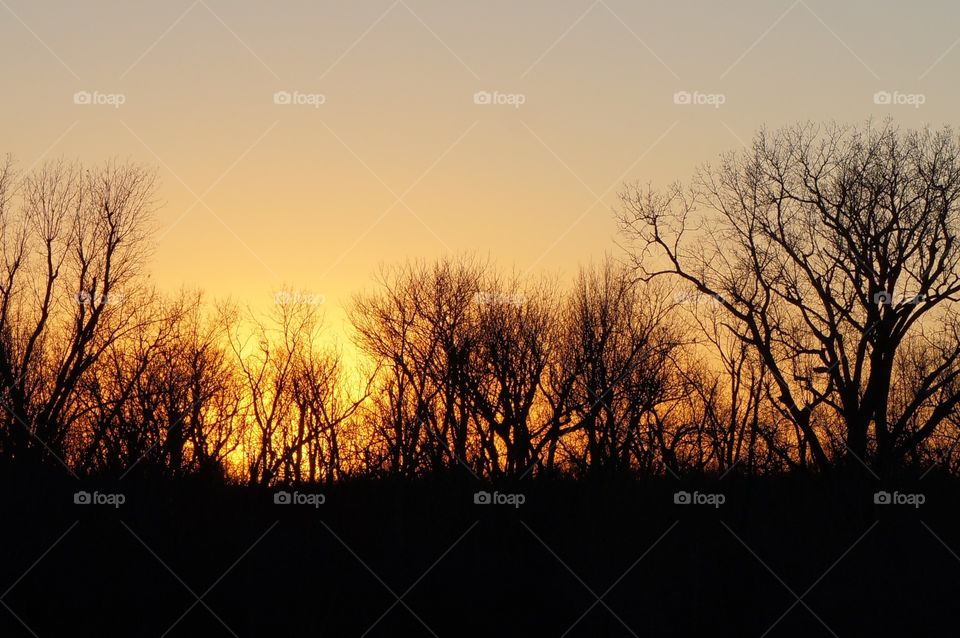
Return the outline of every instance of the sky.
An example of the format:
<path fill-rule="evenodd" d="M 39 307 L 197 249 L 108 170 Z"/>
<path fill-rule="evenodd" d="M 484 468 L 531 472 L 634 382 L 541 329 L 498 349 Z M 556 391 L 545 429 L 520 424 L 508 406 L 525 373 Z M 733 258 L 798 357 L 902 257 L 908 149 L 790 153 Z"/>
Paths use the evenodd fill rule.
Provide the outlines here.
<path fill-rule="evenodd" d="M 0 0 L 0 71 L 8 86 L 1 104 L 3 151 L 15 155 L 21 170 L 59 156 L 94 163 L 117 157 L 156 167 L 160 179 L 155 252 L 149 271 L 161 289 L 197 288 L 253 306 L 272 303 L 276 290 L 304 289 L 324 301 L 329 325 L 342 327 L 351 296 L 369 287 L 379 264 L 474 250 L 507 268 L 571 278 L 578 265 L 616 250 L 613 211 L 621 185 L 632 180 L 660 186 L 688 178 L 697 165 L 748 142 L 756 129 L 810 119 L 852 122 L 891 116 L 906 126 L 955 124 L 960 100 L 960 5 L 950 2 L 792 0 L 761 2 L 562 0 L 516 2 L 467 0 L 276 1 L 178 0 L 143 2 Z"/>

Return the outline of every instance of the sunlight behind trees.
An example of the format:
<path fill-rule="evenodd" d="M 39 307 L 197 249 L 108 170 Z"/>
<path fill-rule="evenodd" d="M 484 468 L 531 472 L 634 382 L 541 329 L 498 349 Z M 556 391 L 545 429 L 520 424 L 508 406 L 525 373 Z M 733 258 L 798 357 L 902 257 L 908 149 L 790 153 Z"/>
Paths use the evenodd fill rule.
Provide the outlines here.
<path fill-rule="evenodd" d="M 619 216 L 626 250 L 582 266 L 573 281 L 523 276 L 472 254 L 385 265 L 348 308 L 350 331 L 330 338 L 323 303 L 306 291 L 279 291 L 268 308 L 244 308 L 191 291 L 163 292 L 150 285 L 149 260 L 156 177 L 141 166 L 113 162 L 95 168 L 55 161 L 21 176 L 9 159 L 0 173 L 0 234 L 4 258 L 0 296 L 1 451 L 8 463 L 63 464 L 80 475 L 158 474 L 172 477 L 203 476 L 256 485 L 330 483 L 352 476 L 418 476 L 464 470 L 481 477 L 654 475 L 737 471 L 764 474 L 861 464 L 881 473 L 940 463 L 955 469 L 960 341 L 955 304 L 960 288 L 957 247 L 960 147 L 951 131 L 902 131 L 888 124 L 856 127 L 802 125 L 757 135 L 751 148 L 698 171 L 689 189 L 624 188 Z"/>

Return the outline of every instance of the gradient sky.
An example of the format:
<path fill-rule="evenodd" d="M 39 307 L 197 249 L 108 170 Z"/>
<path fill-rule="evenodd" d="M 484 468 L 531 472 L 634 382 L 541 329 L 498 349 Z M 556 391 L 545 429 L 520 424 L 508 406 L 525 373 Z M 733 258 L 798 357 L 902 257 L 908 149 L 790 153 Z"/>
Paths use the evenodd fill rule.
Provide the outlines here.
<path fill-rule="evenodd" d="M 663 184 L 688 177 L 696 165 L 749 140 L 755 128 L 806 119 L 851 121 L 891 115 L 906 125 L 955 123 L 960 96 L 960 6 L 953 2 L 908 3 L 889 1 L 690 2 L 417 0 L 257 2 L 246 0 L 173 0 L 155 3 L 0 0 L 0 68 L 8 86 L 2 101 L 3 151 L 15 154 L 22 169 L 44 158 L 67 157 L 94 163 L 114 155 L 157 166 L 161 180 L 158 242 L 151 272 L 163 289 L 193 286 L 255 305 L 272 301 L 272 292 L 286 285 L 323 294 L 334 326 L 352 294 L 368 285 L 378 263 L 472 249 L 504 265 L 570 276 L 579 264 L 614 249 L 611 207 L 624 180 Z M 274 104 L 276 90 L 325 96 L 321 106 Z M 523 95 L 522 106 L 474 103 L 477 90 Z M 675 104 L 677 91 L 724 96 L 722 106 Z M 122 106 L 74 103 L 77 91 L 124 96 Z M 877 91 L 923 96 L 923 105 L 877 105 Z"/>

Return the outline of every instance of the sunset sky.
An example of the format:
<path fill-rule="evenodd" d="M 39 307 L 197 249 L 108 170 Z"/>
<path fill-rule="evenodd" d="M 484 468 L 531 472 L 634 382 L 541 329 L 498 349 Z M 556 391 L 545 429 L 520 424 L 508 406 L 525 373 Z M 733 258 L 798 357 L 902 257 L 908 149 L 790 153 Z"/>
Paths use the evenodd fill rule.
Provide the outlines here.
<path fill-rule="evenodd" d="M 580 263 L 615 249 L 612 210 L 621 183 L 638 179 L 661 185 L 688 177 L 695 165 L 741 145 L 763 124 L 777 126 L 802 119 L 851 121 L 892 115 L 905 126 L 950 123 L 960 102 L 960 8 L 950 2 L 930 2 L 924 8 L 900 2 L 630 2 L 623 0 L 529 2 L 396 0 L 277 3 L 213 0 L 154 3 L 0 1 L 0 67 L 8 85 L 0 109 L 5 123 L 3 145 L 25 169 L 44 159 L 63 157 L 95 163 L 115 155 L 158 167 L 161 199 L 153 277 L 164 290 L 189 286 L 254 305 L 265 304 L 284 285 L 324 295 L 331 325 L 338 325 L 351 295 L 367 286 L 379 263 L 474 250 L 507 267 L 569 276 Z"/>

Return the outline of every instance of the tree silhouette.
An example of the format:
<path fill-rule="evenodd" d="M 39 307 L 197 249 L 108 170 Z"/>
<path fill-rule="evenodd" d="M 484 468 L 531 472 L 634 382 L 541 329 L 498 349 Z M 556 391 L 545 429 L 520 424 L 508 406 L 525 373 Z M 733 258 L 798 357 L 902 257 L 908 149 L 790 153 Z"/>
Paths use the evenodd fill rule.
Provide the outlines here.
<path fill-rule="evenodd" d="M 207 300 L 201 292 L 160 293 L 146 282 L 154 193 L 154 173 L 135 165 L 112 162 L 91 169 L 59 160 L 20 176 L 9 157 L 0 169 L 0 382 L 0 456 L 7 465 L 65 465 L 76 474 L 121 476 L 133 471 L 167 480 L 201 476 L 256 485 L 333 483 L 356 476 L 419 477 L 463 470 L 491 480 L 555 476 L 647 476 L 739 472 L 756 475 L 864 464 L 883 474 L 938 464 L 956 471 L 960 396 L 960 339 L 957 204 L 960 193 L 960 146 L 951 131 L 902 131 L 889 123 L 859 127 L 805 125 L 758 133 L 751 148 L 698 170 L 690 187 L 659 192 L 633 185 L 623 190 L 619 215 L 629 264 L 609 258 L 582 267 L 569 286 L 551 278 L 517 275 L 469 254 L 384 266 L 370 290 L 356 296 L 348 311 L 360 359 L 354 370 L 323 337 L 323 314 L 315 296 L 297 290 L 277 293 L 268 311 Z"/>
<path fill-rule="evenodd" d="M 844 456 L 888 469 L 904 463 L 939 428 L 947 426 L 959 403 L 956 296 L 960 289 L 957 238 L 957 201 L 960 194 L 960 148 L 952 131 L 902 131 L 889 123 L 880 127 L 796 126 L 773 133 L 761 131 L 748 151 L 725 155 L 718 166 L 701 168 L 688 191 L 677 186 L 662 194 L 634 186 L 623 193 L 620 219 L 625 234 L 634 241 L 634 262 L 646 278 L 674 275 L 717 299 L 736 337 L 753 348 L 770 378 L 773 404 L 799 431 L 799 464 L 808 452 L 821 469 L 831 465 L 831 447 L 839 438 Z M 903 384 L 913 385 L 908 399 L 903 397 Z"/>
<path fill-rule="evenodd" d="M 153 210 L 154 174 L 140 167 L 113 163 L 89 170 L 63 162 L 50 162 L 18 181 L 10 159 L 0 170 L 0 238 L 5 262 L 0 291 L 0 378 L 4 387 L 3 402 L 6 409 L 0 440 L 0 448 L 7 457 L 44 455 L 44 448 L 60 459 L 71 451 L 70 430 L 84 414 L 84 407 L 77 395 L 95 364 L 114 343 L 143 329 L 147 318 L 136 308 L 143 298 L 135 288 L 147 255 L 150 221 Z"/>

